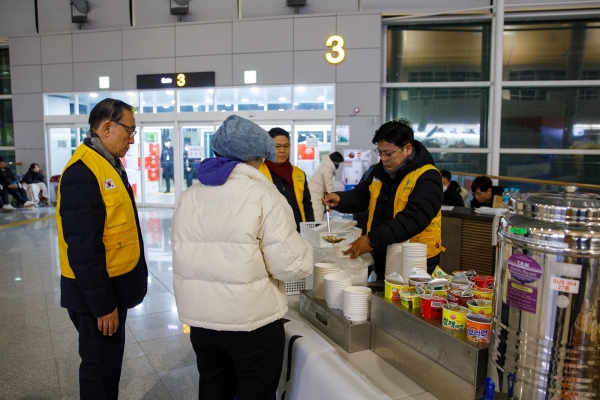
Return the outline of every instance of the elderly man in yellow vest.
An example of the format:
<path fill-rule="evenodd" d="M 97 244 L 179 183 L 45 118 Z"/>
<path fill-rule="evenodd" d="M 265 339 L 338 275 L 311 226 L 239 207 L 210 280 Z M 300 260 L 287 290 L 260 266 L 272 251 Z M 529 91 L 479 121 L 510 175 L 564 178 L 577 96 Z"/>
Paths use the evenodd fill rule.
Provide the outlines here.
<path fill-rule="evenodd" d="M 297 167 L 292 165 L 289 160 L 290 150 L 290 146 L 289 133 L 281 128 L 272 128 L 269 132 L 275 143 L 276 157 L 276 161 L 265 160 L 259 169 L 270 181 L 274 183 L 278 190 L 286 199 L 292 208 L 298 231 L 300 222 L 311 222 L 315 220 L 310 194 L 305 173 Z"/>
<path fill-rule="evenodd" d="M 356 240 L 345 254 L 352 254 L 352 259 L 371 251 L 374 259 L 374 268 L 378 280 L 384 280 L 387 246 L 407 240 L 427 244 L 427 270 L 431 273 L 439 262 L 439 254 L 443 249 L 441 243 L 441 209 L 443 194 L 441 175 L 434 165 L 434 160 L 423 144 L 414 139 L 414 132 L 409 121 L 402 119 L 386 122 L 376 132 L 371 142 L 377 146 L 375 152 L 382 158 L 368 178 L 349 191 L 329 194 L 323 201 L 340 212 L 353 213 L 368 210 L 367 234 Z"/>
<path fill-rule="evenodd" d="M 125 325 L 127 310 L 141 303 L 147 291 L 147 269 L 141 231 L 132 189 L 120 160 L 134 143 L 136 129 L 133 108 L 120 100 L 106 99 L 98 103 L 90 112 L 88 136 L 76 150 L 64 169 L 59 183 L 56 213 L 61 274 L 61 306 L 67 308 L 69 315 L 79 334 L 79 353 L 82 359 L 79 370 L 80 394 L 81 399 L 117 399 L 125 341 Z"/>

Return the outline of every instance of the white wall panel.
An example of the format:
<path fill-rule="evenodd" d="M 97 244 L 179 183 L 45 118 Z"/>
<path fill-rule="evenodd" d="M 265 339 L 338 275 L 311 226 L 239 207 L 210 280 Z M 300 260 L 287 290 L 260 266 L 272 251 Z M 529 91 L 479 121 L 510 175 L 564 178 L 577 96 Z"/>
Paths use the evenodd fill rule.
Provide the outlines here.
<path fill-rule="evenodd" d="M 193 21 L 213 21 L 234 19 L 238 19 L 238 0 L 204 0 L 200 1 L 190 1 L 189 10 Z"/>
<path fill-rule="evenodd" d="M 244 85 L 244 70 L 257 70 L 257 84 L 261 85 L 272 84 L 290 84 L 293 80 L 293 52 L 278 52 L 276 53 L 263 53 L 241 54 L 233 54 L 233 85 Z"/>
<path fill-rule="evenodd" d="M 12 93 L 42 93 L 42 84 L 41 65 L 32 65 L 30 66 L 11 66 L 11 81 Z"/>
<path fill-rule="evenodd" d="M 348 13 L 357 12 L 360 10 L 358 9 L 359 1 L 357 0 L 337 0 L 315 1 L 307 1 L 307 5 L 299 8 L 299 14 L 312 14 L 335 13 Z"/>
<path fill-rule="evenodd" d="M 294 50 L 327 50 L 325 43 L 330 36 L 336 34 L 336 16 L 329 16 L 327 17 L 298 17 L 294 18 Z"/>
<path fill-rule="evenodd" d="M 381 82 L 381 54 L 380 49 L 347 49 L 345 58 L 341 63 L 337 64 L 337 82 Z"/>
<path fill-rule="evenodd" d="M 91 30 L 117 28 L 126 27 L 130 26 L 129 7 L 129 2 L 122 0 L 106 0 L 98 1 L 94 0 L 90 2 L 90 10 L 88 14 L 88 21 L 83 24 L 83 30 Z M 77 24 L 72 24 L 73 30 L 77 29 Z"/>
<path fill-rule="evenodd" d="M 174 57 L 169 58 L 161 58 L 137 60 L 123 60 L 123 89 L 137 89 L 137 80 L 136 76 L 139 74 L 172 73 L 177 72 L 175 68 L 175 61 Z"/>
<path fill-rule="evenodd" d="M 223 54 L 230 54 L 232 50 L 232 22 L 225 22 L 223 23 L 176 25 L 176 56 L 193 56 Z"/>
<path fill-rule="evenodd" d="M 39 24 L 40 34 L 58 32 L 66 32 L 78 29 L 77 24 L 71 23 L 71 8 L 69 1 L 57 0 L 42 0 L 38 2 Z M 96 5 L 90 3 L 90 9 Z"/>
<path fill-rule="evenodd" d="M 294 11 L 293 7 L 287 7 L 285 0 L 247 0 L 242 2 L 242 18 L 268 17 L 273 16 L 294 15 Z"/>
<path fill-rule="evenodd" d="M 71 63 L 73 60 L 72 35 L 70 34 L 54 35 L 45 35 L 41 36 L 41 60 L 42 64 Z"/>
<path fill-rule="evenodd" d="M 41 59 L 40 52 L 40 36 L 31 36 L 29 37 L 13 37 L 9 39 L 10 57 L 10 66 L 21 65 L 31 65 L 40 64 Z"/>
<path fill-rule="evenodd" d="M 336 116 L 350 116 L 356 106 L 360 109 L 359 116 L 380 116 L 381 90 L 380 83 L 338 83 L 336 86 Z"/>
<path fill-rule="evenodd" d="M 86 33 L 74 32 L 72 36 L 73 42 L 73 58 L 74 62 L 107 61 L 112 60 L 120 60 L 122 56 L 122 39 L 121 30 L 114 30 L 110 31 L 99 31 Z"/>
<path fill-rule="evenodd" d="M 8 37 L 24 35 L 36 34 L 34 5 L 34 1 L 0 0 L 0 37 L 4 38 Z"/>
<path fill-rule="evenodd" d="M 13 117 L 13 121 L 43 121 L 43 98 L 42 94 L 13 94 L 12 97 Z M 15 130 L 15 138 L 17 133 Z"/>
<path fill-rule="evenodd" d="M 490 6 L 489 0 L 454 0 L 450 1 L 438 0 L 417 0 L 409 1 L 387 0 L 361 0 L 362 12 L 369 11 L 394 12 L 402 13 L 421 12 L 436 12 L 450 10 L 457 10 L 477 7 Z"/>
<path fill-rule="evenodd" d="M 350 117 L 338 117 L 336 119 L 336 125 L 348 125 L 350 130 L 349 146 L 336 146 L 336 150 L 343 152 L 344 149 L 355 149 L 359 150 L 368 149 L 374 149 L 376 146 L 372 144 L 372 139 L 375 132 L 380 126 L 381 124 L 380 118 L 375 118 L 371 116 L 367 117 L 362 116 Z M 373 161 L 375 161 L 375 157 L 372 157 Z"/>
<path fill-rule="evenodd" d="M 176 72 L 196 72 L 215 71 L 215 82 L 216 86 L 229 86 L 233 85 L 232 74 L 232 55 L 226 55 L 203 56 L 191 57 L 176 57 Z"/>
<path fill-rule="evenodd" d="M 74 88 L 73 85 L 73 66 L 72 62 L 67 64 L 56 64 L 42 65 L 42 73 L 43 93 L 64 92 L 72 92 Z"/>
<path fill-rule="evenodd" d="M 123 49 L 123 59 L 141 59 L 156 58 L 175 57 L 175 28 L 171 26 L 169 27 L 162 27 L 142 29 L 122 29 Z"/>
<path fill-rule="evenodd" d="M 74 91 L 82 91 L 99 90 L 99 76 L 110 76 L 110 90 L 119 90 L 123 88 L 122 71 L 122 61 L 107 61 L 105 62 L 79 63 L 73 63 L 74 87 Z"/>
<path fill-rule="evenodd" d="M 344 38 L 344 48 L 348 49 L 355 48 L 380 48 L 382 37 L 382 20 L 380 14 L 365 14 L 361 15 L 341 15 L 337 17 L 337 33 Z"/>
<path fill-rule="evenodd" d="M 270 19 L 250 21 L 233 21 L 233 53 L 249 53 L 262 52 L 293 51 L 293 18 L 280 18 L 278 19 Z"/>
<path fill-rule="evenodd" d="M 15 135 L 15 147 L 34 149 L 44 148 L 44 126 L 42 121 L 21 121 L 14 123 Z M 30 163 L 36 162 L 39 163 L 43 163 L 44 159 L 30 161 L 26 164 L 22 159 L 18 158 L 19 162 L 22 162 L 24 166 L 22 170 L 26 171 Z"/>
<path fill-rule="evenodd" d="M 336 66 L 327 62 L 324 55 L 324 51 L 297 51 L 293 53 L 294 55 L 294 83 L 297 84 L 324 83 L 332 83 L 336 82 Z"/>

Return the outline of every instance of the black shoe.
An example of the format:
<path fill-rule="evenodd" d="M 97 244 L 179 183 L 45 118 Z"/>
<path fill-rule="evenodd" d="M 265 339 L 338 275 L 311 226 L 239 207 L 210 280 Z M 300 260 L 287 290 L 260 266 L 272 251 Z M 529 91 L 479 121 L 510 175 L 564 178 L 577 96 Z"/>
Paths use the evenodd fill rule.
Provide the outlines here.
<path fill-rule="evenodd" d="M 168 191 L 164 191 L 164 193 L 171 193 L 170 190 L 166 190 Z"/>

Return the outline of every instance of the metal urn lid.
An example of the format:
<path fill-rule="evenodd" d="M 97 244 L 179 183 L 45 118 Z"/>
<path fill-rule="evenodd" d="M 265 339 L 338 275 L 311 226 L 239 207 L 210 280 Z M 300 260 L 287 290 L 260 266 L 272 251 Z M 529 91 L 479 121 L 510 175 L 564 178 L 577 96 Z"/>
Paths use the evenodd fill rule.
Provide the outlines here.
<path fill-rule="evenodd" d="M 509 203 L 509 210 L 516 214 L 536 219 L 541 221 L 574 224 L 594 225 L 600 223 L 600 196 L 595 194 L 587 193 L 577 193 L 577 187 L 573 186 L 565 186 L 563 192 L 559 193 L 546 193 L 542 192 L 532 193 L 514 196 Z"/>

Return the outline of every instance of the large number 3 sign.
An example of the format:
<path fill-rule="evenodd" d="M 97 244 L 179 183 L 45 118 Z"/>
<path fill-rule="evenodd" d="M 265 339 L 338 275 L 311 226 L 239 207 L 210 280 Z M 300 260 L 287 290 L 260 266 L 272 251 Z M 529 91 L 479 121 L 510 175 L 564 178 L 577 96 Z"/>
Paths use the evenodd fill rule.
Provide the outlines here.
<path fill-rule="evenodd" d="M 345 51 L 343 48 L 344 44 L 344 40 L 341 36 L 333 35 L 328 38 L 326 42 L 326 46 L 330 47 L 333 52 L 338 54 L 334 55 L 330 52 L 326 53 L 325 56 L 328 62 L 334 64 L 339 63 L 344 60 L 345 56 Z"/>

